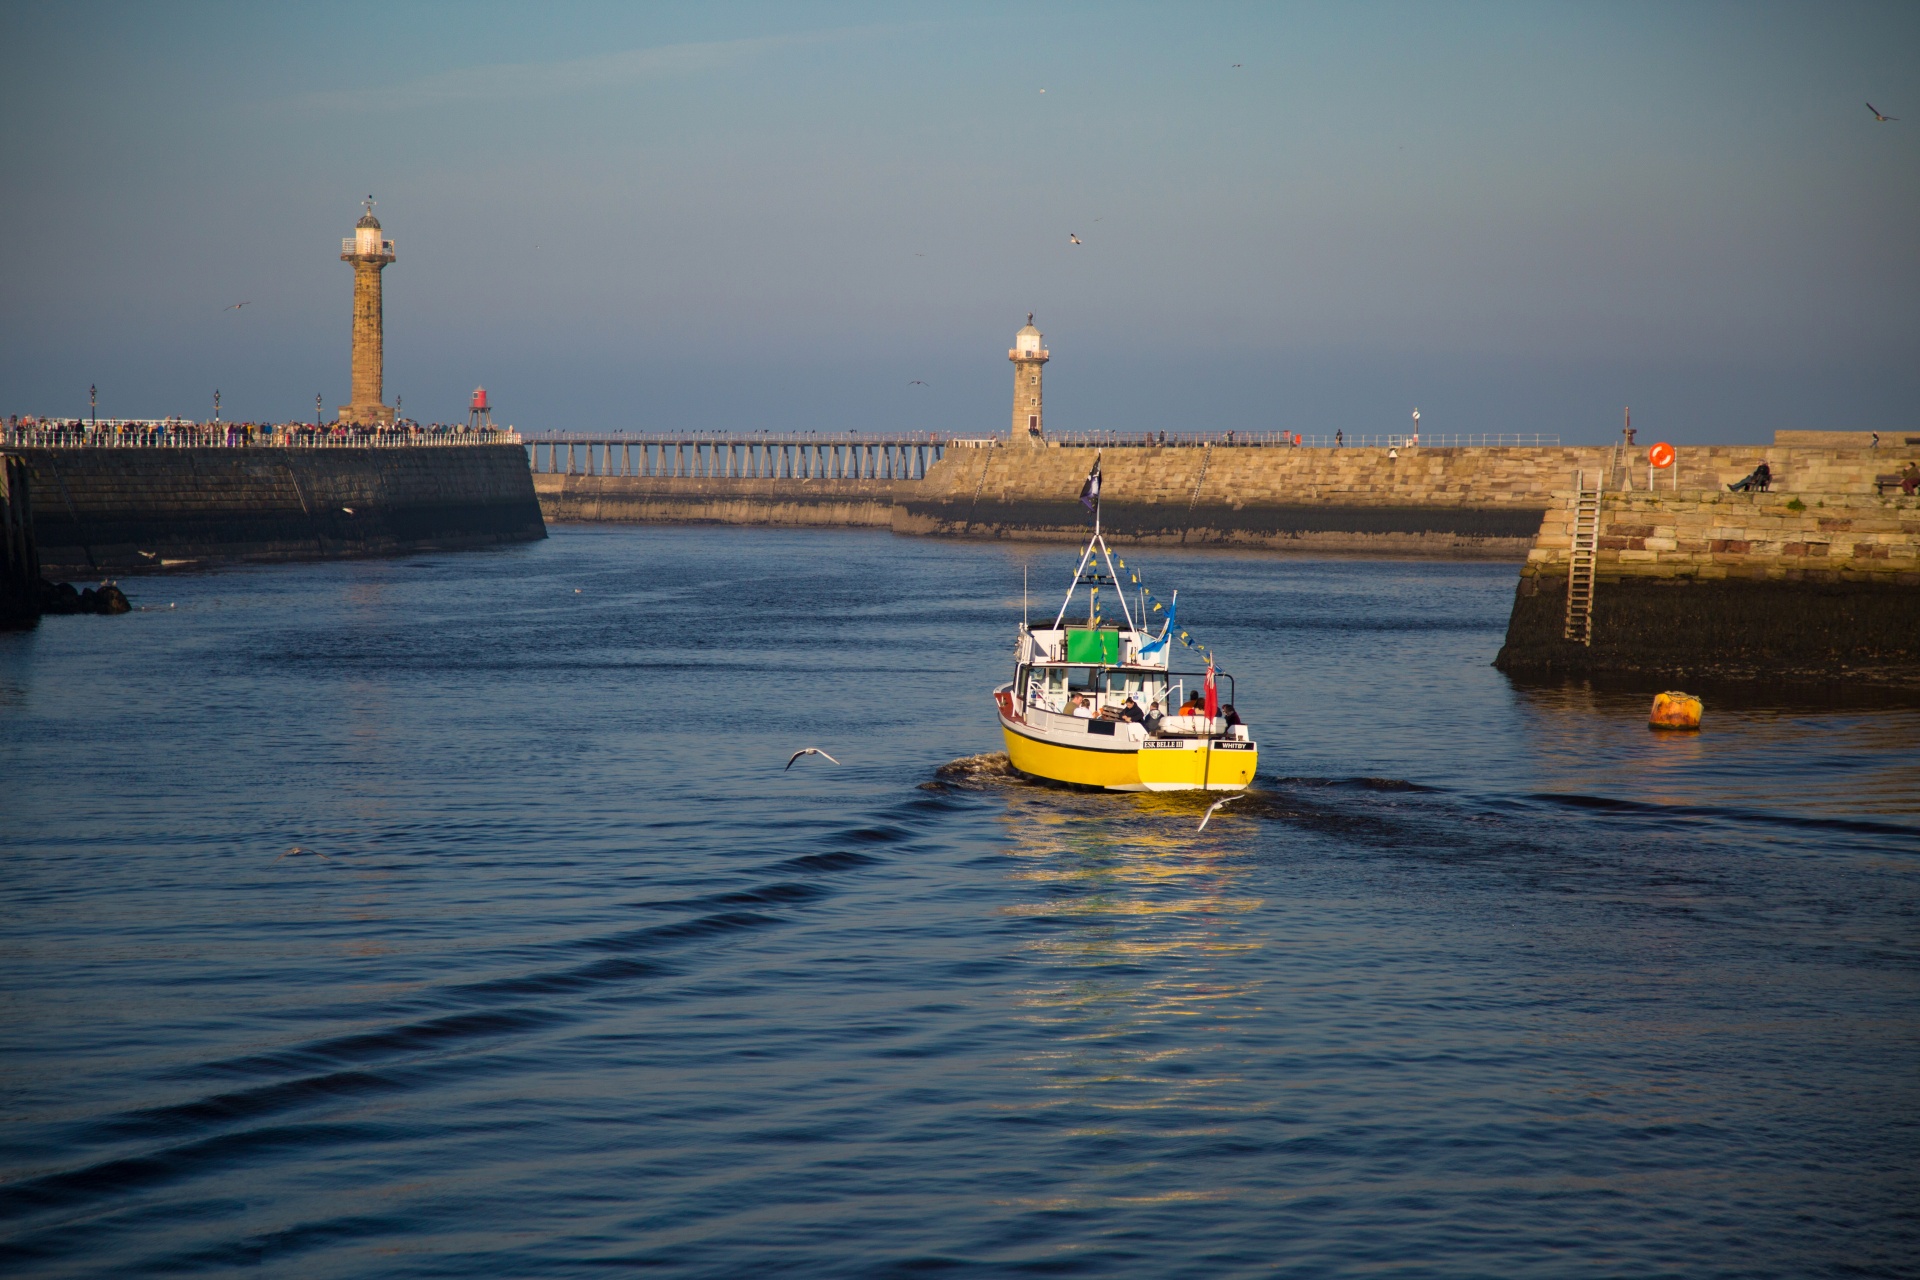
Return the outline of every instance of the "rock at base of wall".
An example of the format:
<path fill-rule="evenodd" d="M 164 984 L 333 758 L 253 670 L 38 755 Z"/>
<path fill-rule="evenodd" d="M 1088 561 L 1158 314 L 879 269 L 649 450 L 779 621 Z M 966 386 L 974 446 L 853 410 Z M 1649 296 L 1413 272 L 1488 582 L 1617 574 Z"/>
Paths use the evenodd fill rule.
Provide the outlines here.
<path fill-rule="evenodd" d="M 1659 579 L 1601 581 L 1595 593 L 1591 647 L 1564 640 L 1566 581 L 1529 574 L 1520 579 L 1505 643 L 1493 665 L 1512 676 L 1583 677 L 1619 675 L 1734 682 L 1828 683 L 1836 680 L 1920 689 L 1920 589 L 1895 582 Z"/>
<path fill-rule="evenodd" d="M 1523 559 L 1542 515 L 1539 507 L 1482 508 L 1453 505 L 1370 505 L 1325 503 L 1197 504 L 1193 505 L 1110 502 L 1102 507 L 1102 531 L 1115 543 L 1233 547 L 1318 553 Z M 894 531 L 932 536 L 1082 542 L 1091 530 L 1090 516 L 1076 500 L 907 500 L 895 508 Z"/>
<path fill-rule="evenodd" d="M 44 581 L 40 585 L 39 608 L 41 615 L 69 615 L 82 614 L 115 615 L 131 612 L 131 606 L 121 589 L 114 583 L 103 583 L 97 588 L 76 589 L 71 583 L 53 583 Z"/>

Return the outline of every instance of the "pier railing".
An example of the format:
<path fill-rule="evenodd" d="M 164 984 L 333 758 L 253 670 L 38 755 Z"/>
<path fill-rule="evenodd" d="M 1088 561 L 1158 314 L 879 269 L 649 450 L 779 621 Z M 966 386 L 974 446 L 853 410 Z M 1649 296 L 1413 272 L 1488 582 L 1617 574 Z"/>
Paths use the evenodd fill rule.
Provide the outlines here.
<path fill-rule="evenodd" d="M 677 478 L 918 480 L 944 455 L 948 439 L 932 433 L 889 435 L 853 433 L 700 433 L 696 432 L 585 436 L 557 435 L 528 437 L 524 442 L 534 473 Z"/>
<path fill-rule="evenodd" d="M 200 423 L 178 419 L 146 420 L 101 420 L 38 422 L 29 426 L 0 424 L 0 444 L 9 447 L 114 448 L 303 447 L 425 447 L 488 444 L 520 444 L 523 438 L 512 427 L 473 429 L 460 425 L 376 429 L 304 424 Z"/>
<path fill-rule="evenodd" d="M 1367 434 L 1338 432 L 1328 434 L 1234 431 L 1136 432 L 1048 432 L 1047 443 L 1063 446 L 1115 448 L 1136 447 L 1299 447 L 1328 448 L 1343 447 L 1398 448 L 1419 447 L 1560 447 L 1559 434 L 1531 433 L 1433 433 Z"/>

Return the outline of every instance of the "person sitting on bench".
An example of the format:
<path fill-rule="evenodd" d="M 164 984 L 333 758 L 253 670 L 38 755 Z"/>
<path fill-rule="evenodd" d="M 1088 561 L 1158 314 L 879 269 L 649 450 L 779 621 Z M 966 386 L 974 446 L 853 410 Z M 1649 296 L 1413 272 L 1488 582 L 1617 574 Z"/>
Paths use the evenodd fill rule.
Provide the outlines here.
<path fill-rule="evenodd" d="M 1900 476 L 1900 487 L 1903 494 L 1911 496 L 1920 488 L 1920 463 L 1909 462 Z"/>
<path fill-rule="evenodd" d="M 1730 491 L 1753 491 L 1766 492 L 1770 489 L 1771 473 L 1768 464 L 1762 460 L 1751 473 L 1740 481 L 1728 486 Z"/>

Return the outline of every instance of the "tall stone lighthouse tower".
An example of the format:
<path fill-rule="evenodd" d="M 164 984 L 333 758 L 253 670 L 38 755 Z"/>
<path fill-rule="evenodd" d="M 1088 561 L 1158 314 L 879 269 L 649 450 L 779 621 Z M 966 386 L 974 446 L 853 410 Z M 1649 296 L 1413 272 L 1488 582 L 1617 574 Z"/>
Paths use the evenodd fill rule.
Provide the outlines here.
<path fill-rule="evenodd" d="M 341 422 L 365 425 L 390 425 L 395 419 L 394 409 L 383 404 L 383 327 L 382 270 L 395 260 L 394 243 L 382 237 L 381 225 L 372 213 L 373 200 L 369 195 L 364 215 L 357 221 L 354 236 L 343 241 L 341 260 L 351 264 L 354 272 L 351 403 L 338 410 Z"/>
<path fill-rule="evenodd" d="M 1029 313 L 1027 325 L 1017 332 L 1014 346 L 1008 354 L 1015 367 L 1010 443 L 1025 441 L 1036 446 L 1043 441 L 1042 367 L 1050 358 L 1041 333 L 1032 322 L 1034 317 Z"/>

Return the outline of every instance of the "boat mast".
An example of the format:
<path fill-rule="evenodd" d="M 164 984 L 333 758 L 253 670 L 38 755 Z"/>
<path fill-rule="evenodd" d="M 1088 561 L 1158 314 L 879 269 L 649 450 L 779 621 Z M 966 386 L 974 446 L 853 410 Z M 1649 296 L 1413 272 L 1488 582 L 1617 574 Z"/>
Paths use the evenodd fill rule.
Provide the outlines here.
<path fill-rule="evenodd" d="M 1072 581 L 1053 624 L 1053 629 L 1059 629 L 1063 624 L 1065 615 L 1079 586 L 1085 583 L 1091 587 L 1106 581 L 1113 586 L 1129 630 L 1140 631 L 1145 622 L 1144 613 L 1138 621 L 1133 615 L 1131 605 L 1120 582 L 1111 552 L 1097 528 L 1085 548 L 1074 573 Z M 1090 592 L 1088 621 L 1090 626 L 1094 615 L 1092 596 Z M 1086 575 L 1091 563 L 1096 571 L 1090 582 Z M 1103 564 L 1107 576 L 1103 580 L 1097 571 Z"/>

